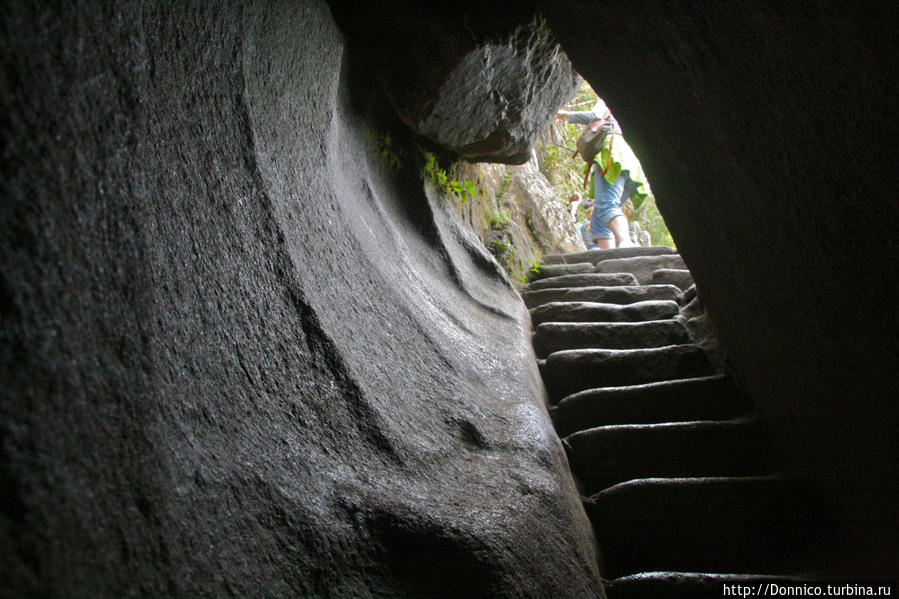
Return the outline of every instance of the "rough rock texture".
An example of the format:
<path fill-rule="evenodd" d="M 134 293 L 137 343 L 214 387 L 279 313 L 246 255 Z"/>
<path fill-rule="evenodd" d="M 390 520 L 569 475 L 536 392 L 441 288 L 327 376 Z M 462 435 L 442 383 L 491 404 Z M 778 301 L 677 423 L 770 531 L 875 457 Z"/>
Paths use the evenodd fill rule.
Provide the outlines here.
<path fill-rule="evenodd" d="M 582 238 L 575 227 L 574 222 L 555 190 L 539 169 L 536 158 L 532 155 L 530 161 L 519 167 L 511 167 L 511 184 L 509 190 L 510 197 L 506 201 L 510 208 L 517 205 L 519 210 L 524 210 L 527 227 L 537 240 L 547 240 L 539 248 L 541 254 L 578 252 L 586 249 Z"/>
<path fill-rule="evenodd" d="M 677 316 L 679 312 L 677 303 L 673 301 L 656 301 L 650 300 L 627 305 L 612 304 L 591 302 L 566 302 L 545 304 L 530 311 L 532 323 L 536 326 L 544 322 L 586 322 L 590 321 L 605 322 L 629 322 L 668 319 Z"/>
<path fill-rule="evenodd" d="M 769 585 L 778 585 L 777 589 L 772 589 L 773 593 L 781 592 L 786 593 L 791 592 L 790 586 L 797 587 L 806 582 L 799 578 L 791 577 L 757 576 L 733 574 L 707 574 L 672 572 L 654 572 L 638 574 L 617 579 L 608 585 L 609 597 L 615 599 L 655 599 L 662 596 L 668 599 L 718 599 L 724 595 L 724 585 L 728 585 L 728 592 L 737 592 L 738 586 L 740 595 L 748 589 L 756 590 L 760 584 Z"/>
<path fill-rule="evenodd" d="M 601 595 L 591 532 L 545 410 L 544 395 L 527 337 L 528 314 L 497 265 L 445 205 L 426 197 L 416 170 L 388 171 L 369 148 L 361 116 L 349 103 L 343 38 L 322 1 L 173 6 L 167 3 L 81 4 L 46 10 L 15 3 L 5 8 L 3 101 L 2 255 L 2 468 L 0 472 L 0 581 L 12 596 L 585 597 Z"/>
<path fill-rule="evenodd" d="M 530 309 L 547 302 L 561 302 L 570 301 L 595 302 L 619 304 L 627 304 L 639 301 L 656 300 L 666 300 L 679 301 L 682 295 L 679 289 L 672 285 L 647 285 L 645 286 L 582 287 L 566 289 L 548 289 L 525 291 L 521 293 L 526 306 Z"/>
<path fill-rule="evenodd" d="M 577 253 L 565 255 L 556 255 L 546 256 L 545 264 L 573 264 L 585 262 L 589 262 L 595 265 L 602 261 L 613 259 L 617 259 L 630 258 L 642 256 L 655 256 L 672 255 L 676 253 L 675 249 L 665 246 L 652 246 L 648 247 L 625 247 L 602 250 L 600 249 L 595 249 Z"/>
<path fill-rule="evenodd" d="M 402 120 L 415 131 L 443 147 L 471 159 L 518 164 L 528 161 L 531 146 L 547 125 L 556 109 L 573 95 L 579 79 L 544 22 L 534 17 L 526 2 L 519 8 L 505 4 L 490 5 L 471 1 L 427 4 L 405 0 L 378 4 L 369 8 L 344 0 L 330 0 L 337 19 L 377 77 Z"/>
<path fill-rule="evenodd" d="M 557 403 L 567 396 L 577 392 L 600 387 L 637 385 L 659 380 L 667 380 L 712 375 L 714 369 L 707 356 L 699 347 L 690 345 L 673 345 L 655 348 L 625 349 L 576 349 L 559 351 L 549 355 L 541 369 L 552 402 Z"/>
<path fill-rule="evenodd" d="M 634 274 L 640 284 L 646 285 L 651 283 L 657 270 L 669 268 L 684 268 L 685 264 L 680 256 L 676 254 L 669 255 L 641 256 L 603 260 L 596 264 L 596 273 L 613 273 L 625 270 Z"/>
<path fill-rule="evenodd" d="M 636 278 L 630 273 L 588 273 L 584 274 L 570 274 L 544 278 L 530 283 L 528 288 L 531 290 L 536 290 L 560 288 L 571 288 L 601 286 L 634 286 L 638 284 Z"/>
<path fill-rule="evenodd" d="M 521 165 L 509 165 L 459 162 L 449 174 L 456 180 L 474 180 L 479 191 L 475 197 L 467 197 L 464 202 L 453 194 L 450 199 L 463 221 L 480 234 L 485 246 L 491 250 L 517 284 L 544 255 L 584 250 L 584 245 L 564 204 L 558 194 L 538 168 L 534 158 Z M 497 239 L 505 246 L 490 246 Z"/>
<path fill-rule="evenodd" d="M 12 595 L 89 596 L 590 596 L 597 593 L 593 547 L 558 444 L 547 423 L 526 337 L 523 308 L 489 257 L 437 200 L 423 198 L 417 173 L 386 171 L 368 151 L 361 113 L 348 102 L 346 39 L 358 39 L 381 69 L 373 69 L 404 121 L 418 127 L 432 115 L 456 68 L 493 48 L 509 57 L 514 33 L 533 21 L 532 6 L 384 3 L 350 16 L 363 25 L 382 18 L 375 42 L 340 33 L 324 3 L 309 1 L 175 7 L 165 2 L 96 2 L 43 9 L 10 2 L 4 9 L 2 208 L 0 227 L 0 378 L 3 382 L 0 457 L 0 579 Z M 839 545 L 846 574 L 894 576 L 897 550 L 896 286 L 898 202 L 894 198 L 896 29 L 888 4 L 852 6 L 815 2 L 666 4 L 637 0 L 615 7 L 579 0 L 538 3 L 574 64 L 613 108 L 646 169 L 666 219 L 738 371 L 813 492 L 829 497 L 848 525 Z M 528 119 L 514 122 L 527 103 L 494 94 L 493 101 L 464 113 L 475 122 L 449 122 L 452 143 L 476 143 L 460 150 L 510 162 L 528 158 L 519 145 L 544 126 L 556 107 L 541 93 Z M 748 500 L 747 529 L 769 515 Z M 623 493 L 622 504 L 638 510 L 645 503 Z M 535 72 L 527 52 L 518 72 Z M 571 76 L 558 60 L 551 76 Z M 481 137 L 494 124 L 507 133 Z M 554 45 L 534 45 L 556 58 Z"/>
<path fill-rule="evenodd" d="M 653 273 L 652 284 L 669 284 L 677 286 L 681 290 L 686 290 L 694 285 L 694 281 L 689 271 L 685 269 L 660 269 Z"/>
<path fill-rule="evenodd" d="M 587 262 L 582 263 L 566 264 L 558 264 L 541 265 L 537 268 L 528 272 L 528 281 L 534 281 L 546 278 L 553 278 L 563 276 L 585 274 L 591 274 L 595 272 L 595 266 Z"/>
<path fill-rule="evenodd" d="M 533 343 L 537 357 L 544 358 L 555 351 L 566 349 L 577 349 L 594 347 L 613 349 L 623 349 L 640 345 L 644 347 L 660 347 L 668 345 L 687 343 L 689 339 L 685 326 L 678 320 L 671 319 L 642 322 L 595 323 L 545 322 L 535 327 Z"/>
<path fill-rule="evenodd" d="M 615 9 L 585 0 L 539 2 L 572 63 L 612 108 L 649 176 L 660 209 L 695 280 L 735 368 L 794 460 L 796 470 L 811 478 L 842 514 L 850 534 L 843 544 L 846 571 L 855 575 L 894 575 L 899 553 L 897 482 L 899 478 L 897 379 L 897 295 L 895 271 L 899 258 L 899 204 L 893 184 L 898 149 L 895 140 L 897 45 L 896 13 L 880 3 L 845 4 L 805 1 L 785 4 L 700 2 L 688 5 L 639 1 Z M 602 44 L 592 42 L 595 22 L 603 22 Z"/>

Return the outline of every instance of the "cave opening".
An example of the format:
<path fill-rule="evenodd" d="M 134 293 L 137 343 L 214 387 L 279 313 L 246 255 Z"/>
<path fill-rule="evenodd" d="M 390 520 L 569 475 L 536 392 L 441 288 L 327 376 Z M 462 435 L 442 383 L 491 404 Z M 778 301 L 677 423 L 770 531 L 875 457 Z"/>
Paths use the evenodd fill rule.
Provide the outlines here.
<path fill-rule="evenodd" d="M 806 573 L 821 565 L 820 554 L 800 555 L 818 529 L 840 537 L 817 547 L 839 554 L 835 573 L 852 577 L 893 577 L 897 561 L 896 320 L 897 209 L 888 184 L 895 165 L 895 20 L 887 4 L 840 11 L 810 0 L 771 8 L 753 3 L 629 3 L 626 11 L 562 0 L 485 8 L 471 1 L 435 13 L 417 3 L 254 2 L 183 6 L 127 0 L 107 5 L 9 3 L 2 37 L 4 130 L 2 238 L 2 510 L 0 578 L 15 596 L 397 596 L 468 591 L 499 596 L 602 597 L 594 540 L 585 533 L 588 514 L 613 550 L 601 573 L 608 577 L 654 568 L 781 572 L 793 557 L 808 557 Z M 484 198 L 497 206 L 496 230 L 556 228 L 566 211 L 502 213 L 513 194 L 539 187 L 533 170 L 511 174 L 575 86 L 572 67 L 602 89 L 643 165 L 705 306 L 758 410 L 805 486 L 758 477 L 759 453 L 726 450 L 733 444 L 758 446 L 752 422 L 712 422 L 708 408 L 722 421 L 746 408 L 727 379 L 707 374 L 702 352 L 685 344 L 681 308 L 693 303 L 687 280 L 659 283 L 656 270 L 683 271 L 671 253 L 629 257 L 630 247 L 567 258 L 495 241 L 527 273 L 540 252 L 524 303 L 466 226 Z M 417 136 L 430 135 L 472 161 L 445 173 L 448 195 L 423 194 L 416 167 L 395 178 L 386 136 L 367 146 L 368 114 L 347 108 L 343 76 L 352 45 L 368 49 L 367 71 L 390 117 Z M 585 471 L 589 452 L 641 471 L 677 473 L 685 427 L 721 451 L 692 448 L 692 456 L 744 480 L 622 483 L 623 469 L 584 477 L 598 496 L 585 505 L 567 473 L 566 460 Z M 565 375 L 572 362 L 612 365 L 639 358 L 650 368 L 688 369 L 693 378 L 639 381 L 615 368 L 577 368 L 595 379 Z M 571 348 L 574 339 L 655 340 L 652 347 Z M 647 321 L 566 323 L 562 302 L 597 320 L 637 312 Z M 538 4 L 559 44 L 539 30 L 508 43 L 510 30 L 532 23 Z M 644 596 L 669 596 L 688 579 L 645 579 Z M 636 258 L 670 266 L 622 278 L 619 262 Z M 653 452 L 626 449 L 649 429 L 666 437 Z M 546 393 L 555 422 L 567 427 L 569 454 L 545 418 Z M 836 508 L 821 518 L 806 509 L 808 491 Z M 757 540 L 734 562 L 735 532 Z M 640 302 L 581 301 L 601 285 L 603 296 Z M 701 551 L 677 551 L 680 542 L 709 540 Z M 602 432 L 577 429 L 600 412 Z M 678 490 L 679 505 L 661 497 L 662 487 Z M 718 585 L 721 578 L 700 575 L 693 584 Z M 421 557 L 431 548 L 452 567 Z M 720 519 L 730 504 L 744 517 Z"/>
<path fill-rule="evenodd" d="M 573 123 L 564 113 L 575 112 L 582 120 L 595 118 L 587 113 L 595 112 L 599 96 L 586 80 L 582 80 L 575 94 L 568 100 L 553 120 L 546 134 L 538 138 L 535 146 L 541 169 L 566 203 L 587 248 L 593 249 L 598 247 L 590 232 L 590 218 L 596 193 L 590 176 L 596 169 L 578 152 L 582 133 L 591 126 L 582 122 Z M 638 245 L 651 245 L 677 247 L 659 210 L 651 186 L 651 177 L 644 173 L 639 157 L 634 151 L 632 161 L 640 171 L 640 178 L 645 188 L 637 192 L 638 185 L 629 178 L 623 193 L 621 203 L 622 210 L 628 221 L 630 241 Z M 620 132 L 620 138 L 626 140 L 623 129 L 614 118 L 610 107 L 603 100 L 602 104 Z M 606 166 L 611 157 L 606 149 L 607 154 L 597 155 L 596 160 Z M 602 146 L 604 140 L 600 137 L 589 142 L 597 147 Z M 628 152 L 632 151 L 625 141 Z M 594 115 L 598 119 L 605 115 Z"/>

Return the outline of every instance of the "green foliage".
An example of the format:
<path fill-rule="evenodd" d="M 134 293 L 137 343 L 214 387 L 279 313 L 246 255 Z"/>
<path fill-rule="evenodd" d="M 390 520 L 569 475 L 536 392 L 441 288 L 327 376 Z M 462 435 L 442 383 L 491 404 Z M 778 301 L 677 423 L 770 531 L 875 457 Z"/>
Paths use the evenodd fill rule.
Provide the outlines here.
<path fill-rule="evenodd" d="M 650 235 L 653 245 L 666 245 L 672 247 L 676 247 L 673 239 L 657 207 L 653 196 L 649 196 L 643 203 L 634 215 L 634 220 L 642 225 Z"/>
<path fill-rule="evenodd" d="M 433 153 L 428 151 L 422 150 L 422 155 L 424 159 L 424 164 L 422 168 L 423 177 L 429 178 L 437 188 L 447 193 L 453 193 L 459 196 L 461 202 L 464 203 L 471 197 L 476 197 L 479 193 L 474 181 L 468 179 L 461 181 L 451 179 L 446 169 L 442 168 L 439 163 L 437 156 Z"/>
<path fill-rule="evenodd" d="M 556 122 L 553 126 L 555 133 L 561 138 L 561 142 L 545 144 L 540 148 L 538 157 L 540 168 L 565 203 L 576 192 L 587 198 L 592 196 L 592 190 L 583 188 L 584 161 L 578 156 L 572 157 L 579 136 L 583 128 L 580 126 Z M 649 232 L 653 245 L 666 245 L 674 247 L 674 242 L 655 203 L 654 199 L 651 195 L 638 209 L 631 219 L 639 223 Z M 589 110 L 597 99 L 597 95 L 585 80 L 576 94 L 566 105 L 569 110 Z M 582 221 L 587 217 L 583 202 L 577 211 L 577 220 Z"/>
<path fill-rule="evenodd" d="M 378 155 L 385 163 L 388 169 L 393 171 L 398 170 L 401 164 L 400 155 L 393 147 L 393 143 L 389 132 L 381 133 L 369 128 L 367 128 L 366 133 L 370 146 L 376 151 Z"/>
<path fill-rule="evenodd" d="M 506 252 L 510 249 L 511 245 L 508 239 L 499 239 L 495 240 L 492 240 L 489 242 L 490 250 L 494 255 L 498 257 Z"/>
<path fill-rule="evenodd" d="M 502 212 L 502 213 L 490 216 L 488 223 L 490 230 L 499 231 L 504 231 L 508 230 L 511 223 L 511 215 L 507 212 Z"/>
<path fill-rule="evenodd" d="M 539 275 L 540 272 L 540 266 L 539 259 L 529 259 L 529 271 Z"/>
<path fill-rule="evenodd" d="M 536 228 L 530 214 L 527 214 L 525 218 L 525 223 L 526 227 L 533 238 L 537 239 L 538 237 Z"/>
<path fill-rule="evenodd" d="M 507 192 L 512 180 L 511 176 L 507 176 L 503 177 L 502 183 L 500 187 L 495 194 L 495 198 L 498 206 L 505 193 Z"/>
<path fill-rule="evenodd" d="M 445 189 L 448 181 L 448 176 L 446 170 L 441 168 L 435 154 L 424 150 L 422 154 L 425 160 L 422 170 L 423 175 L 431 180 L 434 185 L 440 189 Z"/>
<path fill-rule="evenodd" d="M 515 268 L 516 256 L 512 240 L 505 231 L 501 232 L 497 232 L 489 236 L 486 244 L 487 248 L 496 259 L 499 264 L 509 273 L 512 273 Z"/>
<path fill-rule="evenodd" d="M 576 192 L 584 195 L 582 171 L 584 167 L 584 163 L 579 156 L 573 156 L 577 140 L 581 132 L 581 126 L 556 121 L 552 126 L 554 131 L 553 137 L 558 137 L 551 143 L 545 143 L 539 149 L 538 160 L 539 168 L 566 202 Z M 587 91 L 592 92 L 588 86 Z M 577 103 L 573 99 L 571 103 Z"/>

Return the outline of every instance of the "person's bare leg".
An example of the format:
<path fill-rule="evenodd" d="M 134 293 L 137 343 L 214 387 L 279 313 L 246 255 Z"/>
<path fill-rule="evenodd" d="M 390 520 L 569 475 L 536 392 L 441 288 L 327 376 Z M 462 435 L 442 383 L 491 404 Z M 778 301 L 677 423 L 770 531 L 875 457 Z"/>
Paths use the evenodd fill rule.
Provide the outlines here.
<path fill-rule="evenodd" d="M 628 228 L 628 221 L 626 216 L 620 215 L 614 218 L 605 225 L 614 233 L 617 243 L 617 247 L 631 247 L 636 245 L 630 239 Z"/>
<path fill-rule="evenodd" d="M 600 238 L 594 240 L 600 249 L 611 249 L 615 247 L 615 238 Z"/>

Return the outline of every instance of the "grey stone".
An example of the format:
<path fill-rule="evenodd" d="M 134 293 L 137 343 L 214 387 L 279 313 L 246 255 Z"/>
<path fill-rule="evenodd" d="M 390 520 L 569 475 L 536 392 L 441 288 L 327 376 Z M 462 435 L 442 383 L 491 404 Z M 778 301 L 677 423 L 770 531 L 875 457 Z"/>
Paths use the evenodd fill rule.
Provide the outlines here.
<path fill-rule="evenodd" d="M 634 246 L 632 247 L 604 249 L 596 249 L 564 255 L 563 259 L 568 263 L 589 262 L 596 264 L 603 260 L 626 258 L 642 256 L 652 256 L 676 254 L 676 250 L 667 246 Z"/>
<path fill-rule="evenodd" d="M 684 291 L 691 287 L 694 283 L 692 276 L 688 270 L 684 269 L 660 269 L 653 272 L 652 284 L 669 284 L 674 285 Z"/>
<path fill-rule="evenodd" d="M 777 460 L 769 438 L 764 434 L 757 423 L 746 420 L 727 421 L 701 421 L 651 424 L 628 424 L 597 427 L 574 433 L 566 438 L 569 460 L 573 473 L 582 485 L 582 492 L 591 495 L 615 484 L 634 479 L 657 478 L 764 475 L 778 470 L 784 465 Z"/>
<path fill-rule="evenodd" d="M 596 273 L 633 273 L 640 284 L 648 284 L 652 282 L 655 271 L 661 269 L 685 269 L 686 266 L 679 254 L 670 254 L 655 256 L 640 256 L 625 258 L 602 260 L 596 264 Z"/>
<path fill-rule="evenodd" d="M 4 8 L 2 107 L 6 148 L 2 178 L 0 366 L 3 452 L 0 578 L 5 594 L 29 597 L 304 597 L 601 596 L 594 542 L 560 443 L 551 427 L 529 340 L 527 313 L 516 292 L 478 241 L 445 206 L 426 196 L 415 164 L 387 169 L 369 137 L 371 121 L 349 96 L 354 63 L 324 2 L 143 3 L 124 1 L 112 8 L 97 4 L 12 3 Z"/>
<path fill-rule="evenodd" d="M 550 410 L 557 432 L 563 437 L 577 431 L 603 425 L 672 422 L 698 420 L 730 419 L 746 414 L 751 410 L 752 406 L 730 376 L 723 374 L 707 377 L 661 381 L 639 385 L 588 390 L 568 396 Z"/>
<path fill-rule="evenodd" d="M 544 322 L 536 327 L 533 342 L 537 357 L 545 357 L 551 353 L 562 350 L 594 348 L 605 349 L 622 349 L 646 347 L 658 347 L 689 342 L 689 337 L 685 328 L 680 321 L 671 319 L 642 322 L 589 323 Z"/>
<path fill-rule="evenodd" d="M 681 293 L 679 289 L 672 285 L 646 285 L 644 286 L 630 286 L 555 288 L 522 292 L 522 297 L 527 307 L 531 309 L 550 302 L 592 302 L 618 304 L 629 304 L 642 301 L 661 300 L 680 301 Z"/>
<path fill-rule="evenodd" d="M 539 167 L 536 155 L 532 155 L 526 163 L 519 167 L 507 167 L 507 171 L 511 171 L 511 181 L 502 198 L 503 204 L 509 206 L 508 210 L 513 214 L 519 210 L 522 214 L 518 220 L 524 222 L 529 233 L 538 241 L 541 248 L 558 248 L 562 251 L 572 252 L 585 249 L 584 243 L 571 218 L 560 199 L 558 192 L 551 184 Z"/>
<path fill-rule="evenodd" d="M 544 322 L 632 322 L 671 319 L 676 316 L 679 312 L 677 303 L 672 301 L 659 301 L 652 300 L 623 305 L 589 302 L 554 302 L 543 305 L 530 311 L 532 323 L 535 327 Z"/>
<path fill-rule="evenodd" d="M 332 0 L 329 4 L 366 68 L 382 87 L 399 117 L 416 133 L 468 159 L 517 164 L 527 162 L 532 145 L 550 121 L 557 108 L 573 95 L 579 79 L 542 18 L 517 7 L 492 7 L 471 3 L 422 6 L 409 2 L 390 2 L 363 8 L 355 2 Z"/>
<path fill-rule="evenodd" d="M 673 345 L 659 348 L 617 350 L 587 349 L 558 351 L 549 355 L 541 371 L 552 403 L 557 403 L 565 397 L 579 391 L 596 388 L 639 384 L 662 380 L 705 376 L 713 373 L 713 368 L 703 350 L 695 346 L 683 345 Z"/>
<path fill-rule="evenodd" d="M 620 273 L 604 274 L 590 273 L 588 274 L 580 274 L 562 275 L 540 279 L 534 281 L 528 285 L 528 290 L 533 291 L 552 288 L 568 288 L 602 286 L 634 286 L 638 284 L 636 278 L 629 273 Z"/>
<path fill-rule="evenodd" d="M 595 267 L 590 263 L 578 263 L 576 264 L 560 264 L 556 265 L 552 264 L 544 265 L 540 265 L 536 271 L 532 270 L 528 272 L 528 283 L 546 278 L 574 274 L 579 274 L 592 273 Z"/>
<path fill-rule="evenodd" d="M 463 223 L 480 234 L 481 238 L 516 284 L 524 279 L 534 264 L 534 257 L 550 251 L 576 251 L 583 248 L 583 243 L 567 210 L 555 190 L 538 167 L 535 158 L 522 165 L 510 165 L 487 163 L 456 162 L 446 175 L 452 180 L 476 182 L 477 194 L 462 201 L 453 194 L 442 193 L 446 198 L 444 203 L 457 212 Z M 495 231 L 502 231 L 508 235 L 504 245 L 490 245 L 490 238 Z"/>
<path fill-rule="evenodd" d="M 609 599 L 657 599 L 661 597 L 668 599 L 720 599 L 724 593 L 724 588 L 726 584 L 730 592 L 736 593 L 739 588 L 741 595 L 747 588 L 754 591 L 760 588 L 769 589 L 767 585 L 772 584 L 800 592 L 804 590 L 803 584 L 816 585 L 821 583 L 820 578 L 813 577 L 752 575 L 742 574 L 721 574 L 673 572 L 648 572 L 618 578 L 609 582 L 607 589 Z"/>
<path fill-rule="evenodd" d="M 753 572 L 781 575 L 805 571 L 838 542 L 830 530 L 815 524 L 826 518 L 826 512 L 820 500 L 801 482 L 766 476 L 759 477 L 661 478 L 640 479 L 618 484 L 591 497 L 584 505 L 597 530 L 602 530 L 606 574 L 615 578 L 639 572 L 666 571 L 695 572 Z"/>
<path fill-rule="evenodd" d="M 564 256 L 561 254 L 547 254 L 542 257 L 540 261 L 542 265 L 549 265 L 564 264 L 565 262 Z"/>

